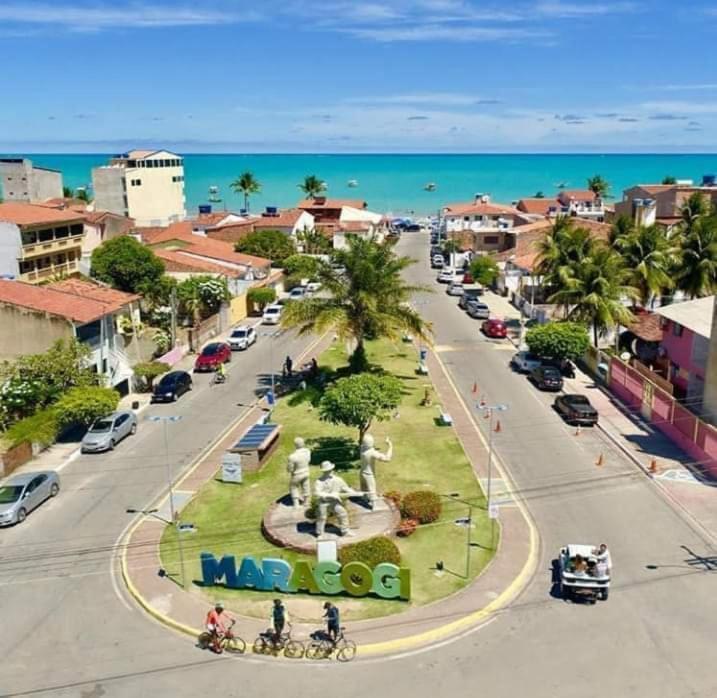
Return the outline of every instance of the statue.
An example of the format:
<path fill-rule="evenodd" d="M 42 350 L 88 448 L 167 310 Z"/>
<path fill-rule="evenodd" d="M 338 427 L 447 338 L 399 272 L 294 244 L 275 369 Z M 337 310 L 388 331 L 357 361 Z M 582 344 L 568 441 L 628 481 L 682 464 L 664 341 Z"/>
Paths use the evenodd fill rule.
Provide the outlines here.
<path fill-rule="evenodd" d="M 347 510 L 342 503 L 342 496 L 349 496 L 357 494 L 345 481 L 334 473 L 335 465 L 329 461 L 323 461 L 320 466 L 321 476 L 315 483 L 315 494 L 318 499 L 318 514 L 316 524 L 316 534 L 319 539 L 323 536 L 327 519 L 330 513 L 336 515 L 339 521 L 339 527 L 342 536 L 353 536 L 348 527 L 349 520 Z"/>
<path fill-rule="evenodd" d="M 310 468 L 311 452 L 305 445 L 304 439 L 297 437 L 294 441 L 295 449 L 289 456 L 287 466 L 287 471 L 290 476 L 290 494 L 293 506 L 298 507 L 309 502 L 310 494 Z"/>
<path fill-rule="evenodd" d="M 375 503 L 378 498 L 376 484 L 375 470 L 377 461 L 388 462 L 392 459 L 393 447 L 390 438 L 386 438 L 386 443 L 388 447 L 386 454 L 381 452 L 374 447 L 374 437 L 370 434 L 365 434 L 361 444 L 361 451 L 360 455 L 361 465 L 360 475 L 361 485 L 366 502 L 371 509 L 374 509 Z"/>

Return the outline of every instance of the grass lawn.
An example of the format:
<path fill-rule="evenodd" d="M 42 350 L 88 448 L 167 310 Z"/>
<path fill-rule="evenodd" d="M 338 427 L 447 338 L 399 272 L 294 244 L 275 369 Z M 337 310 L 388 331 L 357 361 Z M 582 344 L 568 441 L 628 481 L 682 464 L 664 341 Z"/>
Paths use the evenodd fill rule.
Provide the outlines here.
<path fill-rule="evenodd" d="M 273 420 L 283 425 L 280 446 L 260 472 L 246 475 L 241 485 L 209 481 L 182 512 L 182 520 L 194 523 L 198 531 L 183 537 L 189 579 L 201 580 L 199 553 L 234 554 L 238 563 L 243 556 L 280 557 L 292 562 L 305 556 L 275 547 L 263 537 L 259 525 L 269 504 L 289 491 L 285 467 L 295 436 L 303 436 L 312 450 L 312 483 L 318 475 L 318 463 L 328 458 L 336 463 L 338 474 L 354 487 L 359 487 L 357 439 L 358 431 L 321 422 L 311 400 L 313 388 L 280 399 Z M 473 516 L 470 578 L 480 573 L 492 556 L 490 522 L 487 517 L 484 498 L 465 453 L 451 428 L 436 426 L 437 408 L 419 406 L 430 378 L 414 374 L 417 361 L 413 347 L 381 341 L 368 344 L 369 360 L 402 379 L 405 391 L 398 417 L 372 425 L 378 448 L 384 449 L 384 437 L 390 436 L 394 444 L 393 461 L 379 464 L 377 479 L 380 493 L 398 489 L 402 493 L 428 488 L 442 494 L 454 493 L 476 505 Z M 365 598 L 339 597 L 343 618 L 350 619 L 375 617 L 405 611 L 409 606 L 427 604 L 458 591 L 466 584 L 466 529 L 454 521 L 468 515 L 468 506 L 446 498 L 440 521 L 419 528 L 410 538 L 396 538 L 402 557 L 402 566 L 411 567 L 413 596 L 410 602 Z M 227 600 L 232 610 L 251 616 L 268 617 L 272 593 L 198 586 L 206 598 Z M 291 615 L 297 619 L 317 619 L 324 596 L 294 595 L 287 598 Z M 161 553 L 164 566 L 173 572 L 178 569 L 175 529 L 167 527 L 162 538 Z M 320 367 L 336 370 L 347 364 L 343 345 L 336 343 L 321 356 Z M 438 575 L 434 563 L 442 559 L 446 570 Z"/>

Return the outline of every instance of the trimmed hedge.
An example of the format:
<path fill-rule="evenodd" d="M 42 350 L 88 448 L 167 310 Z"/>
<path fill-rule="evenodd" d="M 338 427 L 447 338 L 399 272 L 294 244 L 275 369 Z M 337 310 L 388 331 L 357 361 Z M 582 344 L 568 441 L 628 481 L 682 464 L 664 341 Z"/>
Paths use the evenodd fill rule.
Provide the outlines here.
<path fill-rule="evenodd" d="M 422 524 L 432 523 L 440 518 L 442 511 L 442 502 L 439 496 L 435 492 L 424 490 L 420 490 L 406 494 L 402 502 L 401 509 L 402 517 L 406 519 L 415 519 Z"/>
<path fill-rule="evenodd" d="M 363 562 L 372 569 L 381 563 L 387 562 L 400 566 L 401 558 L 400 552 L 395 542 L 386 536 L 378 536 L 369 539 L 341 547 L 339 551 L 339 561 L 344 565 L 356 561 Z"/>
<path fill-rule="evenodd" d="M 419 521 L 415 519 L 411 518 L 407 518 L 402 520 L 397 530 L 396 534 L 400 537 L 408 537 L 414 533 L 419 525 Z"/>
<path fill-rule="evenodd" d="M 383 494 L 384 498 L 389 500 L 395 504 L 396 506 L 400 508 L 401 501 L 402 499 L 402 495 L 399 491 L 395 490 L 391 490 Z"/>

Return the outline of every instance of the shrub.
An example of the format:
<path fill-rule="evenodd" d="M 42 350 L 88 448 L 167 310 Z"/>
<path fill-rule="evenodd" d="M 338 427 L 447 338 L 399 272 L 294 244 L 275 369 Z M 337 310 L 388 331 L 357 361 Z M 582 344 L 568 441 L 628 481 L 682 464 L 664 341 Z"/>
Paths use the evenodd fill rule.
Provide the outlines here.
<path fill-rule="evenodd" d="M 402 520 L 397 531 L 397 535 L 400 537 L 408 537 L 414 533 L 417 528 L 419 524 L 419 520 L 412 518 L 407 518 Z"/>
<path fill-rule="evenodd" d="M 36 443 L 44 447 L 48 447 L 54 443 L 59 432 L 59 427 L 56 413 L 53 407 L 38 411 L 33 415 L 25 418 L 12 425 L 4 435 L 4 439 L 14 446 L 24 442 Z"/>
<path fill-rule="evenodd" d="M 133 368 L 135 376 L 142 378 L 148 390 L 151 391 L 153 386 L 153 382 L 155 378 L 167 372 L 170 368 L 169 364 L 157 361 L 152 361 L 135 364 Z"/>
<path fill-rule="evenodd" d="M 442 510 L 442 503 L 440 498 L 435 492 L 424 490 L 419 490 L 407 494 L 403 499 L 401 510 L 403 519 L 415 519 L 422 524 L 432 523 L 440 517 Z"/>
<path fill-rule="evenodd" d="M 63 428 L 77 425 L 88 426 L 96 419 L 113 412 L 116 408 L 120 398 L 119 393 L 109 388 L 91 387 L 73 388 L 66 392 L 57 402 L 54 408 L 57 416 L 58 424 Z"/>
<path fill-rule="evenodd" d="M 381 563 L 387 562 L 400 566 L 401 558 L 400 552 L 395 542 L 386 536 L 378 536 L 362 541 L 344 546 L 339 551 L 339 560 L 343 566 L 353 561 L 363 562 L 372 569 Z"/>
<path fill-rule="evenodd" d="M 394 503 L 399 508 L 401 503 L 402 495 L 399 491 L 394 490 L 384 493 L 384 498 L 389 500 Z"/>
<path fill-rule="evenodd" d="M 276 292 L 274 288 L 270 287 L 259 287 L 250 289 L 247 294 L 247 299 L 253 306 L 257 307 L 259 311 L 263 311 L 264 307 L 272 303 L 276 300 Z"/>

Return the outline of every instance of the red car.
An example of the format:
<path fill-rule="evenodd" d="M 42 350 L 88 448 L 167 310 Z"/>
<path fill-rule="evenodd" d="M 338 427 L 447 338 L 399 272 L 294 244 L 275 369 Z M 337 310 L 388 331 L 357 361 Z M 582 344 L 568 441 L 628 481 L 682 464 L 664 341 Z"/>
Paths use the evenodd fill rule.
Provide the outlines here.
<path fill-rule="evenodd" d="M 204 347 L 195 362 L 194 372 L 211 371 L 215 371 L 220 364 L 227 363 L 231 361 L 232 354 L 230 346 L 223 342 L 213 342 Z"/>
<path fill-rule="evenodd" d="M 464 284 L 471 285 L 475 282 L 472 276 L 469 272 L 466 272 L 463 277 L 462 282 Z"/>
<path fill-rule="evenodd" d="M 507 328 L 504 322 L 498 319 L 487 319 L 482 324 L 482 331 L 487 337 L 494 338 L 507 338 Z"/>

